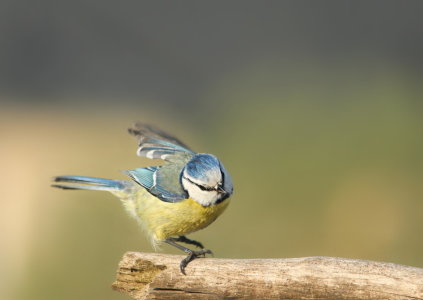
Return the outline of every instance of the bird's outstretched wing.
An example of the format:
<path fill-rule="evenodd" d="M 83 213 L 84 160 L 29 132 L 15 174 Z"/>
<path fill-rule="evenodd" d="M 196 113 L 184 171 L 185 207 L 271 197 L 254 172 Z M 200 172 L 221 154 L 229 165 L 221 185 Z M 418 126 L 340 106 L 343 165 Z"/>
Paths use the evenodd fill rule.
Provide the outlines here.
<path fill-rule="evenodd" d="M 138 156 L 146 157 L 152 159 L 160 159 L 168 161 L 180 160 L 182 158 L 192 157 L 195 153 L 192 151 L 183 143 L 178 139 L 168 134 L 161 130 L 150 125 L 139 122 L 137 122 L 133 127 L 128 129 L 129 133 L 137 138 L 139 145 L 137 152 Z"/>
<path fill-rule="evenodd" d="M 153 195 L 166 202 L 178 202 L 184 199 L 188 198 L 188 194 L 183 188 L 180 181 L 180 175 L 185 165 L 195 154 L 183 143 L 178 139 L 150 125 L 138 122 L 132 128 L 128 129 L 129 133 L 137 138 L 139 145 L 136 155 L 153 159 L 161 159 L 167 162 L 163 165 L 125 171 L 124 172 Z"/>

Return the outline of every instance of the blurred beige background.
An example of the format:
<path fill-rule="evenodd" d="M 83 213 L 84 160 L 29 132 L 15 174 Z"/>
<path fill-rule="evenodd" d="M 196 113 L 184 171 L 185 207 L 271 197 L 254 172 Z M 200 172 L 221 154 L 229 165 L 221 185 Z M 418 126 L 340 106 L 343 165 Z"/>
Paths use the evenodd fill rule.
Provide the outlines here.
<path fill-rule="evenodd" d="M 209 3 L 186 2 L 182 4 L 159 2 L 123 3 L 101 2 L 59 4 L 45 0 L 37 6 L 29 1 L 2 1 L 0 71 L 0 299 L 126 299 L 110 289 L 118 262 L 125 251 L 153 251 L 137 224 L 125 214 L 118 200 L 108 193 L 84 191 L 66 191 L 49 188 L 54 175 L 81 175 L 125 179 L 120 170 L 146 166 L 152 162 L 135 156 L 136 142 L 125 131 L 136 120 L 151 122 L 178 136 L 195 150 L 217 154 L 232 175 L 236 189 L 230 207 L 211 227 L 192 235 L 212 249 L 217 257 L 293 257 L 321 255 L 368 259 L 423 267 L 423 183 L 422 53 L 420 2 L 377 1 L 373 3 L 325 0 L 325 4 L 305 1 Z M 162 252 L 178 253 L 164 245 Z"/>

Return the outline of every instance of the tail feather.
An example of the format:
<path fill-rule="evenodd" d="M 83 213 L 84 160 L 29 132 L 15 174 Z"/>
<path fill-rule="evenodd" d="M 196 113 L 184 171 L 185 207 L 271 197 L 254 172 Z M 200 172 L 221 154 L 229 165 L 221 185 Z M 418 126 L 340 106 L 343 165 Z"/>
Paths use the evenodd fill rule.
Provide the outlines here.
<path fill-rule="evenodd" d="M 113 180 L 100 178 L 80 176 L 58 176 L 53 178 L 54 182 L 64 183 L 62 184 L 53 184 L 52 186 L 57 188 L 68 189 L 78 189 L 95 190 L 114 191 L 126 189 L 123 181 Z"/>

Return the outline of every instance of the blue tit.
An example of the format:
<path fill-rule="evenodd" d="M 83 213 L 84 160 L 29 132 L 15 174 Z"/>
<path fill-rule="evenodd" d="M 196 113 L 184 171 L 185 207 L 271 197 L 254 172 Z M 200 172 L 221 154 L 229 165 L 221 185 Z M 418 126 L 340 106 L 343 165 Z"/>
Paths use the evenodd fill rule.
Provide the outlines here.
<path fill-rule="evenodd" d="M 213 253 L 209 250 L 204 248 L 200 242 L 188 239 L 186 235 L 204 228 L 211 224 L 226 208 L 229 203 L 229 198 L 233 192 L 232 178 L 217 157 L 211 154 L 197 154 L 176 138 L 154 127 L 141 123 L 137 123 L 127 131 L 138 140 L 139 146 L 137 152 L 137 156 L 163 160 L 165 164 L 158 166 L 152 166 L 123 171 L 132 180 L 114 180 L 81 176 L 55 176 L 54 181 L 59 183 L 51 186 L 64 189 L 79 189 L 109 191 L 120 199 L 126 211 L 135 218 L 150 238 L 151 242 L 155 246 L 163 242 L 171 245 L 189 254 L 180 262 L 180 269 L 183 274 L 188 263 L 198 257 Z M 201 250 L 192 250 L 179 243 L 192 244 Z"/>

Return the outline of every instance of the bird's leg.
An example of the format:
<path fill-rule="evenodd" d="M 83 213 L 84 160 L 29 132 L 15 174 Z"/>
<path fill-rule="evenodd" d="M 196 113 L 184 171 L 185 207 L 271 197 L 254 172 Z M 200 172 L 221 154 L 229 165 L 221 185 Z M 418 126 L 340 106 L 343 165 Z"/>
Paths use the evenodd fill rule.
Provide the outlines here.
<path fill-rule="evenodd" d="M 190 244 L 195 246 L 201 249 L 204 249 L 204 246 L 200 242 L 193 240 L 189 239 L 185 236 L 181 236 L 172 239 L 176 242 L 181 242 L 186 244 Z"/>
<path fill-rule="evenodd" d="M 193 245 L 201 249 L 204 249 L 204 247 L 201 242 L 200 242 L 193 240 L 189 239 L 185 236 L 179 236 L 176 238 L 168 238 L 168 240 L 171 240 L 175 242 L 180 242 Z M 210 251 L 206 253 L 213 255 L 212 251 L 211 250 L 207 250 Z M 183 250 L 180 248 L 179 248 L 179 249 Z M 183 251 L 185 251 L 184 249 Z"/>
<path fill-rule="evenodd" d="M 212 252 L 211 251 L 207 249 L 203 249 L 195 251 L 176 243 L 175 240 L 177 240 L 177 238 L 169 238 L 165 240 L 165 242 L 183 251 L 189 255 L 181 261 L 180 266 L 180 270 L 182 274 L 186 275 L 185 271 L 185 267 L 192 261 L 197 258 L 201 256 L 204 257 L 206 253 L 207 254 L 212 254 Z"/>

